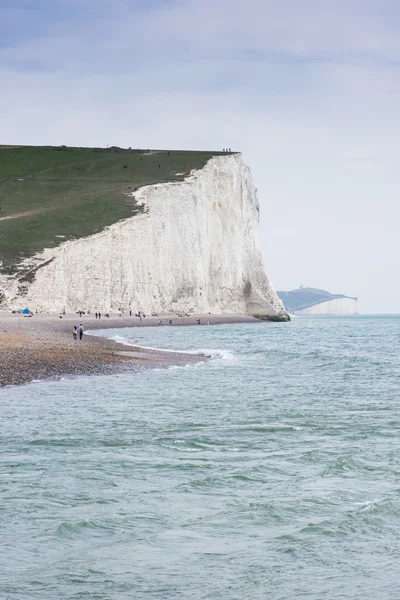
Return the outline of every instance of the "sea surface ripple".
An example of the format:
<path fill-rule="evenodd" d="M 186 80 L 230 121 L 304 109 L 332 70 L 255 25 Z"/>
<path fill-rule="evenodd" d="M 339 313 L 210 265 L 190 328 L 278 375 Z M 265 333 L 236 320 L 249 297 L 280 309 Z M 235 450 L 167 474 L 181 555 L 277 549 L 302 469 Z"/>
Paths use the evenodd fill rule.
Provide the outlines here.
<path fill-rule="evenodd" d="M 352 318 L 298 318 L 287 324 L 232 325 L 178 328 L 167 327 L 106 331 L 108 337 L 120 336 L 128 343 L 177 350 L 202 350 L 214 357 L 198 365 L 112 376 L 69 378 L 0 390 L 0 542 L 0 597 L 9 600 L 104 600 L 147 599 L 398 600 L 400 596 L 400 405 L 400 317 L 356 317 Z"/>

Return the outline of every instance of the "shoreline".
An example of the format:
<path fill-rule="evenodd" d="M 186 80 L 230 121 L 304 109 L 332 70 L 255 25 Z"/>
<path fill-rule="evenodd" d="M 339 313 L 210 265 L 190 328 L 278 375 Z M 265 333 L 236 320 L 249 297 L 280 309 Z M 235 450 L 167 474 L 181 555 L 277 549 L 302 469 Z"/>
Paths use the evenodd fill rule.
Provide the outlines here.
<path fill-rule="evenodd" d="M 164 350 L 152 350 L 138 346 L 129 346 L 98 335 L 84 335 L 82 341 L 73 339 L 72 334 L 73 326 L 81 323 L 87 331 L 110 329 L 140 327 L 157 327 L 161 319 L 163 326 L 171 327 L 196 325 L 199 318 L 201 326 L 224 324 L 261 323 L 258 319 L 244 315 L 192 315 L 188 317 L 180 317 L 171 314 L 154 317 L 146 317 L 141 320 L 137 317 L 112 315 L 108 318 L 95 319 L 95 315 L 66 314 L 61 317 L 55 314 L 36 314 L 32 317 L 25 317 L 21 314 L 13 314 L 8 311 L 0 311 L 0 387 L 25 384 L 38 380 L 53 380 L 65 376 L 112 374 L 127 372 L 137 372 L 144 369 L 194 364 L 209 359 L 206 355 Z M 168 325 L 171 318 L 173 325 Z"/>

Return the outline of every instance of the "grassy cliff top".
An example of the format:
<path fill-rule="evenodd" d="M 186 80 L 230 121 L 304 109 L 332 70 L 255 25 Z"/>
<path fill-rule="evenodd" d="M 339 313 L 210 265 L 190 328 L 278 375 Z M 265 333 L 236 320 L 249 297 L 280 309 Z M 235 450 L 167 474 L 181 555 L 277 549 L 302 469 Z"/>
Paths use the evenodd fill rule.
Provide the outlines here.
<path fill-rule="evenodd" d="M 222 154 L 221 152 L 175 151 L 152 151 L 135 149 L 107 148 L 40 147 L 26 146 L 0 146 L 0 271 L 10 274 L 15 273 L 20 261 L 46 248 L 54 247 L 65 241 L 91 235 L 120 220 L 131 216 L 140 211 L 132 195 L 136 188 L 157 183 L 181 181 L 194 169 L 202 169 L 209 159 Z"/>

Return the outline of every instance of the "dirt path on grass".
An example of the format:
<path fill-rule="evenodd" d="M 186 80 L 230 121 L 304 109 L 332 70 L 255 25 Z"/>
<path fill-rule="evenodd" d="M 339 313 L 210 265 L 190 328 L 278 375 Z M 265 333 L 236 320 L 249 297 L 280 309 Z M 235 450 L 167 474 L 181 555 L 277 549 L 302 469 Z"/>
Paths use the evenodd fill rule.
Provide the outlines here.
<path fill-rule="evenodd" d="M 30 216 L 44 213 L 45 212 L 56 209 L 54 208 L 56 207 L 48 207 L 46 208 L 16 213 L 7 216 L 1 217 L 0 216 L 0 221 L 3 221 L 10 220 L 22 217 Z"/>
<path fill-rule="evenodd" d="M 15 214 L 3 217 L 0 217 L 0 221 L 10 220 L 13 219 L 21 217 L 28 216 L 42 212 L 43 211 L 36 210 L 38 211 L 30 211 L 18 213 L 15 213 Z"/>

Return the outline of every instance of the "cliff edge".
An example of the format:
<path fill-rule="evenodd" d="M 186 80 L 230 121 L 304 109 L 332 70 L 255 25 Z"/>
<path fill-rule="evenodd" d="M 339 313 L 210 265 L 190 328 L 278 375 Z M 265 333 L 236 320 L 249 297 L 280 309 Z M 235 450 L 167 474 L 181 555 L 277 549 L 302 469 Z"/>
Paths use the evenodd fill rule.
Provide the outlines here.
<path fill-rule="evenodd" d="M 29 260 L 32 277 L 25 276 L 23 287 L 17 277 L 2 277 L 3 304 L 13 308 L 28 307 L 51 312 L 85 310 L 106 312 L 120 310 L 142 311 L 146 314 L 168 312 L 221 313 L 242 313 L 274 320 L 286 320 L 285 309 L 266 276 L 259 247 L 259 207 L 250 171 L 239 153 L 212 157 L 201 170 L 195 171 L 183 181 L 145 186 L 132 193 L 141 212 L 131 217 L 121 220 L 90 236 L 62 243 L 58 247 L 46 249 Z"/>

